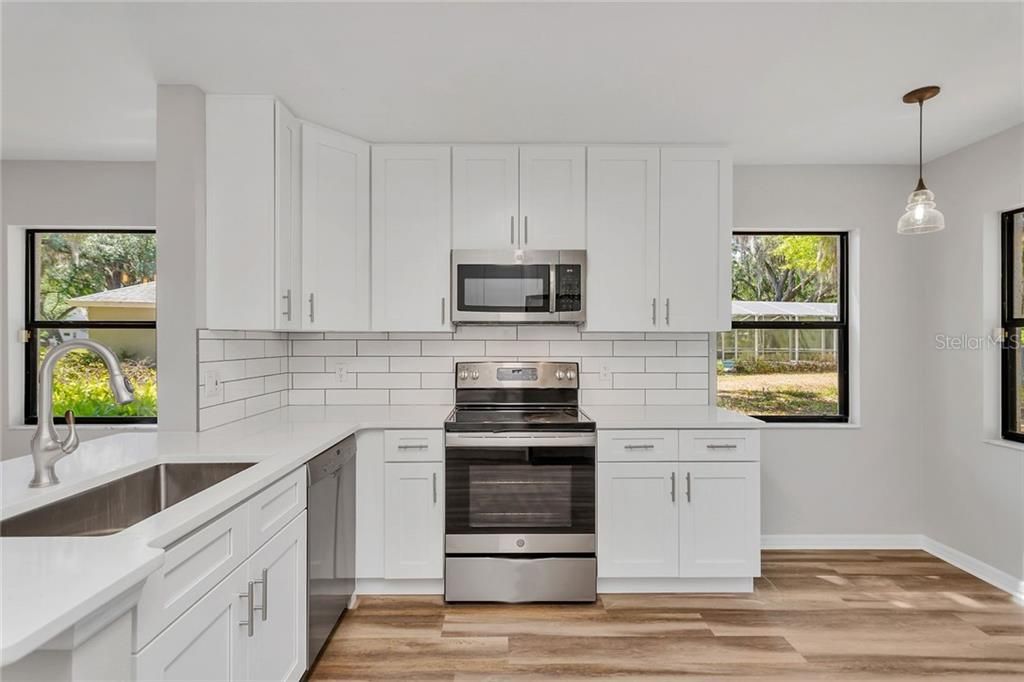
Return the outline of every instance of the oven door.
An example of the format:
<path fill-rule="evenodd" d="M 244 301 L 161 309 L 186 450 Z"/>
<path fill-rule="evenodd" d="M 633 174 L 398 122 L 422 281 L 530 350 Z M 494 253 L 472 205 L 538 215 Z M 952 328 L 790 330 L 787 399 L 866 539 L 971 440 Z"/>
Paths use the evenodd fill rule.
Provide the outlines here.
<path fill-rule="evenodd" d="M 531 434 L 494 434 L 494 438 L 473 434 L 449 433 L 446 440 L 446 555 L 594 554 L 595 548 L 595 458 L 594 434 L 559 434 L 548 437 Z"/>

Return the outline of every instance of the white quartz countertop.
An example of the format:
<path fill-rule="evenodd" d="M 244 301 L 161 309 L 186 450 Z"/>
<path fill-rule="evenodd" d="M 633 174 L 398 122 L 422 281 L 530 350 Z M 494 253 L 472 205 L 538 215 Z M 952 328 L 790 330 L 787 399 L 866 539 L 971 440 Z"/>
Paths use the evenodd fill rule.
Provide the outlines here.
<path fill-rule="evenodd" d="M 163 562 L 163 548 L 238 504 L 344 438 L 364 429 L 441 428 L 451 406 L 339 406 L 317 407 L 293 406 L 201 433 L 165 431 L 121 434 L 84 442 L 77 451 L 56 464 L 60 485 L 44 489 L 28 489 L 33 467 L 29 455 L 0 462 L 0 519 L 5 519 L 163 462 L 251 462 L 255 465 L 119 533 L 103 537 L 55 538 L 1 538 L 0 548 L 0 667 L 27 655 L 107 603 L 142 583 Z M 598 423 L 598 429 L 757 428 L 761 421 L 714 407 L 584 406 L 584 411 Z"/>

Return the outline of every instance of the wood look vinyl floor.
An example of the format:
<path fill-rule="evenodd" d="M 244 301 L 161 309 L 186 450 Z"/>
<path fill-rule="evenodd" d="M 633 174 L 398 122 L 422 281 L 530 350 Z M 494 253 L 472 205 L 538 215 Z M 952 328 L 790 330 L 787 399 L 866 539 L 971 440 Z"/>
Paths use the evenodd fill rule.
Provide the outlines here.
<path fill-rule="evenodd" d="M 524 680 L 616 678 L 670 679 L 771 678 L 782 680 L 904 680 L 935 676 L 944 680 L 1006 679 L 1024 681 L 1024 608 L 1005 593 L 922 551 L 765 551 L 762 574 L 752 595 L 601 595 L 597 603 L 582 605 L 530 605 L 444 604 L 440 596 L 362 597 L 358 608 L 345 616 L 309 677 L 313 680 Z"/>

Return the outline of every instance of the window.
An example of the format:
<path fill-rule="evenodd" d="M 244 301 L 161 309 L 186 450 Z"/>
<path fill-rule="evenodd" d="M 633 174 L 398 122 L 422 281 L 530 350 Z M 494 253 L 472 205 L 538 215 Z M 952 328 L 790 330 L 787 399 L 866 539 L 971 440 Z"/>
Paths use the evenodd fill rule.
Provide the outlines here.
<path fill-rule="evenodd" d="M 769 421 L 847 422 L 849 418 L 848 384 L 847 233 L 796 233 L 736 232 L 732 242 L 732 330 L 719 334 L 717 353 L 718 405 Z"/>
<path fill-rule="evenodd" d="M 1005 439 L 1024 442 L 1024 365 L 1021 343 L 1021 334 L 1024 329 L 1024 208 L 1005 213 L 1002 217 L 1002 291 L 1002 327 L 1004 335 L 1002 369 L 1003 382 L 1002 399 L 1002 434 Z"/>
<path fill-rule="evenodd" d="M 57 364 L 54 380 L 54 416 L 61 422 L 65 411 L 72 410 L 80 423 L 155 423 L 157 414 L 156 351 L 156 236 L 152 230 L 124 230 L 67 231 L 27 230 L 25 327 L 28 333 L 25 360 L 25 423 L 36 423 L 37 372 L 45 355 L 60 342 L 86 337 L 110 347 L 120 359 L 125 375 L 135 387 L 135 402 L 117 406 L 109 388 L 105 364 L 90 351 L 71 352 Z"/>

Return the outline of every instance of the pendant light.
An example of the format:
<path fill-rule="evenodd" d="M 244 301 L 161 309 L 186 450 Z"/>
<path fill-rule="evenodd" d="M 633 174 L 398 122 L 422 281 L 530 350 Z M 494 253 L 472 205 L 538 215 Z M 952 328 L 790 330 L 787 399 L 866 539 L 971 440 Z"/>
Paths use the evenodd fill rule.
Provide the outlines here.
<path fill-rule="evenodd" d="M 920 234 L 939 231 L 945 228 L 944 215 L 935 206 L 934 195 L 925 185 L 923 178 L 923 108 L 924 102 L 938 95 L 940 91 L 940 86 L 925 86 L 906 93 L 903 97 L 903 102 L 907 104 L 917 104 L 919 108 L 919 180 L 915 190 L 909 195 L 906 211 L 898 222 L 897 229 L 899 234 Z"/>

